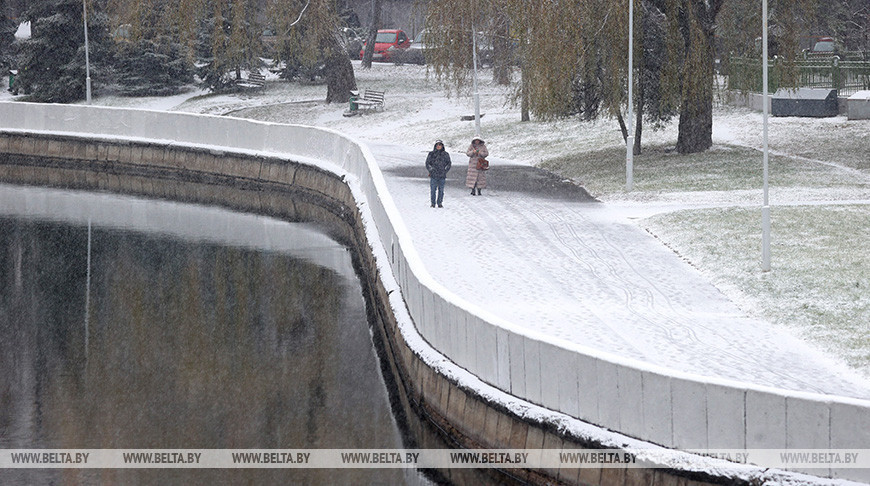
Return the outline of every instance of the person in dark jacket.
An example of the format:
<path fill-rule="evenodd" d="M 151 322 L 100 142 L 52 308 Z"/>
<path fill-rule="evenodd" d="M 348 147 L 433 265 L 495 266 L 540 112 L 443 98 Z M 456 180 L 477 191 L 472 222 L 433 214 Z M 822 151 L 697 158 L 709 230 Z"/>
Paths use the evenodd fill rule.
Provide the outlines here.
<path fill-rule="evenodd" d="M 433 151 L 430 151 L 427 157 L 425 165 L 429 174 L 430 182 L 430 196 L 431 208 L 437 206 L 442 208 L 445 183 L 447 174 L 451 167 L 451 160 L 449 154 L 445 149 L 442 140 L 436 140 Z"/>

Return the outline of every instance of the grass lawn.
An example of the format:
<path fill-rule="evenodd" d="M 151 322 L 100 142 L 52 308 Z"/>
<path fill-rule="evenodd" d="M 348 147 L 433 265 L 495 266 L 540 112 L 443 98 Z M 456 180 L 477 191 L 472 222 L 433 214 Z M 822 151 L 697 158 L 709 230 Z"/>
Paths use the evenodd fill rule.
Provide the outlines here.
<path fill-rule="evenodd" d="M 870 368 L 870 255 L 866 248 L 870 240 L 870 205 L 822 205 L 818 206 L 785 206 L 772 208 L 771 272 L 761 272 L 759 264 L 761 248 L 760 225 L 760 210 L 736 207 L 680 211 L 657 215 L 643 221 L 642 225 L 708 276 L 716 285 L 746 311 L 788 328 L 801 337 L 842 358 L 850 365 L 867 375 Z"/>
<path fill-rule="evenodd" d="M 711 150 L 686 156 L 673 152 L 675 135 L 644 147 L 644 153 L 635 158 L 633 191 L 625 192 L 625 148 L 614 146 L 553 157 L 539 165 L 581 183 L 595 196 L 614 205 L 655 206 L 662 203 L 659 211 L 648 209 L 637 223 L 698 269 L 747 312 L 786 328 L 870 377 L 870 173 L 870 121 L 846 121 L 844 117 L 825 119 L 771 118 L 769 177 L 772 228 L 770 272 L 761 272 L 762 154 L 759 150 L 761 115 L 732 107 L 718 107 L 717 115 L 727 127 L 728 143 L 716 142 Z"/>

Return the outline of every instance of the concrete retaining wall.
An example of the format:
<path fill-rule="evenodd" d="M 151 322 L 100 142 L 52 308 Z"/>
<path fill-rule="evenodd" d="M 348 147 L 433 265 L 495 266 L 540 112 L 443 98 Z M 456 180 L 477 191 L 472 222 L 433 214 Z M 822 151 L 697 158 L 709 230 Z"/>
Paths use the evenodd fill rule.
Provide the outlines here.
<path fill-rule="evenodd" d="M 369 149 L 340 134 L 328 130 L 208 116 L 79 106 L 0 103 L 0 130 L 10 136 L 0 137 L 0 153 L 28 153 L 80 158 L 96 165 L 93 177 L 111 184 L 113 164 L 134 159 L 171 178 L 175 171 L 194 181 L 219 175 L 230 185 L 276 182 L 321 195 L 339 217 L 356 206 L 362 216 L 360 223 L 375 249 L 375 258 L 387 260 L 392 274 L 380 277 L 398 283 L 403 301 L 396 302 L 386 286 L 382 297 L 401 315 L 405 304 L 417 330 L 397 324 L 396 331 L 403 346 L 397 347 L 409 388 L 447 417 L 460 421 L 489 394 L 453 368 L 442 366 L 430 346 L 490 386 L 539 406 L 642 440 L 677 449 L 787 447 L 791 449 L 865 447 L 870 443 L 870 401 L 800 393 L 690 375 L 587 349 L 516 326 L 466 302 L 431 279 L 419 259 Z M 870 482 L 870 471 L 857 469 L 815 470 L 807 472 Z M 80 137 L 108 142 L 87 144 L 72 149 L 51 138 L 27 137 L 27 133 Z M 535 419 L 542 425 L 523 435 L 541 433 L 541 441 L 564 441 L 564 433 L 546 439 L 543 430 L 559 428 L 556 419 L 548 426 L 546 417 Z M 488 431 L 486 408 L 472 412 Z M 491 433 L 504 434 L 501 422 Z M 319 172 L 331 172 L 335 177 L 318 177 Z M 466 427 L 468 438 L 478 429 Z"/>
<path fill-rule="evenodd" d="M 847 99 L 847 112 L 849 120 L 866 120 L 870 119 L 870 90 L 864 90 L 854 94 Z"/>
<path fill-rule="evenodd" d="M 746 107 L 758 112 L 763 112 L 763 95 L 760 93 L 744 93 L 736 91 L 727 91 L 723 93 L 723 97 L 726 103 Z M 850 115 L 850 110 L 847 97 L 838 97 L 837 101 L 838 111 L 839 115 Z M 770 101 L 774 93 L 768 93 L 768 108 L 770 111 Z"/>

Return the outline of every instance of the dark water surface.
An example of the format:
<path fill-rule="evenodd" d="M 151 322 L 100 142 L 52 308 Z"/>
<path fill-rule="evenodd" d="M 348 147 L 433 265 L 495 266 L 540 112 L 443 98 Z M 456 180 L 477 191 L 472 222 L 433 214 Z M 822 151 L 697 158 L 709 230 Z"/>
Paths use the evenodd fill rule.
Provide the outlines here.
<path fill-rule="evenodd" d="M 391 410 L 390 399 L 372 341 L 359 280 L 355 277 L 348 250 L 309 227 L 223 211 L 117 197 L 63 193 L 37 205 L 42 190 L 16 188 L 12 200 L 30 199 L 18 209 L 0 215 L 0 448 L 152 448 L 221 449 L 336 448 L 393 449 L 413 447 Z M 0 470 L 0 483 L 78 484 L 89 483 L 343 484 L 347 483 L 428 484 L 419 471 L 395 469 L 367 470 L 171 470 Z M 87 220 L 92 218 L 90 241 Z"/>

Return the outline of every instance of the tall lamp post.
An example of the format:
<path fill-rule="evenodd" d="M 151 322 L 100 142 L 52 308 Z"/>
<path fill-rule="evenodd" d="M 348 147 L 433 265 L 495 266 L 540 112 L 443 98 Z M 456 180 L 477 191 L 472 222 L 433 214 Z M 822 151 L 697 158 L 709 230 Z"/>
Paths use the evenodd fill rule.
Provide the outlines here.
<path fill-rule="evenodd" d="M 472 36 L 473 58 L 473 96 L 475 115 L 474 113 L 475 125 L 475 136 L 479 137 L 481 136 L 480 117 L 480 99 L 478 87 L 477 55 L 476 40 L 476 33 L 473 22 L 472 25 Z"/>
<path fill-rule="evenodd" d="M 763 178 L 762 234 L 762 271 L 770 271 L 770 232 L 771 228 L 768 185 L 768 117 L 769 113 L 768 86 L 768 7 L 767 0 L 762 0 L 762 9 L 763 37 L 762 46 L 763 70 Z"/>
<path fill-rule="evenodd" d="M 86 0 L 83 0 L 84 24 L 85 57 L 86 59 L 86 100 L 88 104 L 91 104 L 91 81 L 89 63 L 89 51 L 88 38 L 87 15 L 87 5 Z"/>
<path fill-rule="evenodd" d="M 86 289 L 85 312 L 85 357 L 87 362 L 89 347 L 89 328 L 90 306 L 91 273 L 92 234 L 92 226 L 90 216 L 88 219 L 87 261 Z"/>
<path fill-rule="evenodd" d="M 633 184 L 633 152 L 634 138 L 632 134 L 633 116 L 633 0 L 629 0 L 629 25 L 628 48 L 628 106 L 627 127 L 626 148 L 626 191 L 631 191 Z"/>

